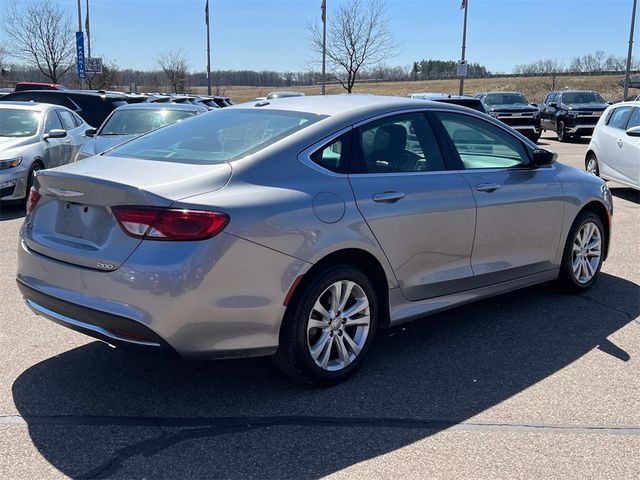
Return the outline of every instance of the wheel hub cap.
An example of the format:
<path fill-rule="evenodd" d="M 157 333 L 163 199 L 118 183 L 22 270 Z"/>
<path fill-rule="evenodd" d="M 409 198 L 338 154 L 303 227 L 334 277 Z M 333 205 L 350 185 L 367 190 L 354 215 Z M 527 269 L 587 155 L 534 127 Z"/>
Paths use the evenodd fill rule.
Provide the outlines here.
<path fill-rule="evenodd" d="M 592 280 L 596 274 L 600 265 L 602 248 L 602 241 L 600 229 L 594 222 L 586 222 L 579 230 L 574 238 L 572 254 L 572 268 L 574 277 L 579 283 L 584 284 Z"/>

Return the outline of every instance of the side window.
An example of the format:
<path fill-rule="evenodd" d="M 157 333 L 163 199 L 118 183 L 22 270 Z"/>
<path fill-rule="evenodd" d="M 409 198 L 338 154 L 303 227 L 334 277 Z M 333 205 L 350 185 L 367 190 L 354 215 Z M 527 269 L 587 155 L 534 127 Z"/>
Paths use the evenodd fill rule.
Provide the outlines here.
<path fill-rule="evenodd" d="M 390 173 L 447 170 L 435 137 L 423 113 L 416 112 L 384 118 L 370 123 L 359 128 L 356 134 L 359 160 L 352 170 L 353 173 Z"/>
<path fill-rule="evenodd" d="M 522 143 L 507 132 L 484 120 L 467 115 L 451 113 L 439 112 L 437 114 L 450 137 L 460 157 L 465 169 L 507 168 L 518 167 L 529 164 L 529 157 Z"/>
<path fill-rule="evenodd" d="M 72 114 L 73 116 L 76 127 L 81 126 L 83 122 L 82 119 L 76 114 L 74 113 Z"/>
<path fill-rule="evenodd" d="M 640 108 L 635 108 L 632 114 L 631 115 L 626 127 L 626 129 L 627 129 L 640 126 Z"/>
<path fill-rule="evenodd" d="M 345 134 L 344 134 L 325 146 L 313 153 L 310 157 L 313 162 L 322 167 L 330 171 L 337 173 L 347 173 L 350 154 L 350 132 Z"/>
<path fill-rule="evenodd" d="M 47 133 L 54 129 L 63 129 L 61 122 L 55 110 L 49 112 L 46 120 L 44 129 L 44 133 Z"/>
<path fill-rule="evenodd" d="M 547 98 L 545 101 L 546 104 L 551 104 L 549 103 L 554 102 L 557 95 L 555 93 L 552 93 L 548 94 Z"/>
<path fill-rule="evenodd" d="M 70 112 L 62 110 L 57 110 L 58 113 L 66 130 L 70 130 L 76 128 L 76 125 L 73 116 Z"/>
<path fill-rule="evenodd" d="M 626 121 L 630 112 L 633 107 L 627 106 L 625 107 L 621 107 L 614 109 L 608 120 L 607 125 L 613 128 L 621 129 L 625 128 Z"/>

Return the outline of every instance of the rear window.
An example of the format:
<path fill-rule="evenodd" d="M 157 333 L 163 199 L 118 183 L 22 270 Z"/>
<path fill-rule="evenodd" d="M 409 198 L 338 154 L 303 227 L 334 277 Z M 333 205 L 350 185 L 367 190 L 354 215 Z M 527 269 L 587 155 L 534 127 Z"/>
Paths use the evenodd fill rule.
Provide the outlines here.
<path fill-rule="evenodd" d="M 238 159 L 258 151 L 326 117 L 310 113 L 270 110 L 253 110 L 229 109 L 204 114 L 148 134 L 111 151 L 109 155 L 175 162 L 206 164 L 222 163 Z"/>

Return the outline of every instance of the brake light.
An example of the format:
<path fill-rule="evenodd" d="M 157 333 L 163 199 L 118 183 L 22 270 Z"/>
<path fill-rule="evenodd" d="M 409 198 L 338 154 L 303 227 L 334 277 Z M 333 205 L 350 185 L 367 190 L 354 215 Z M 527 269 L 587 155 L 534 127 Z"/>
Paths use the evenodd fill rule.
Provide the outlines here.
<path fill-rule="evenodd" d="M 41 197 L 41 196 L 37 189 L 32 186 L 29 191 L 28 198 L 26 204 L 26 215 L 30 214 L 35 208 L 37 204 Z"/>
<path fill-rule="evenodd" d="M 166 209 L 151 207 L 117 206 L 111 208 L 123 231 L 132 237 L 150 240 L 200 240 L 213 237 L 223 230 L 229 221 L 229 216 L 224 213 L 211 211 L 182 209 Z"/>

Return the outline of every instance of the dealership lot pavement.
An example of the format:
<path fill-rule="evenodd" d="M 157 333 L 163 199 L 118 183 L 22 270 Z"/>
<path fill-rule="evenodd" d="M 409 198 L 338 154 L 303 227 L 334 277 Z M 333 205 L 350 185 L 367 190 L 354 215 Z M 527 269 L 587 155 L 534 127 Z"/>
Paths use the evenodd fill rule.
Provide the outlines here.
<path fill-rule="evenodd" d="M 317 478 L 386 478 L 402 476 L 409 478 L 640 478 L 640 200 L 637 192 L 611 184 L 615 206 L 612 250 L 601 277 L 589 294 L 568 297 L 538 286 L 443 313 L 383 333 L 362 371 L 347 383 L 330 389 L 301 388 L 281 376 L 266 358 L 218 362 L 179 362 L 142 357 L 122 352 L 34 316 L 23 303 L 14 282 L 17 236 L 24 212 L 3 206 L 0 216 L 0 419 L 0 478 Z M 560 160 L 582 168 L 587 142 L 560 144 L 545 134 L 540 145 L 560 152 Z"/>

